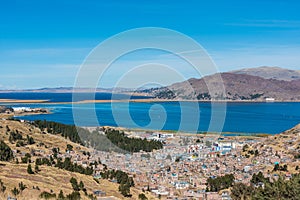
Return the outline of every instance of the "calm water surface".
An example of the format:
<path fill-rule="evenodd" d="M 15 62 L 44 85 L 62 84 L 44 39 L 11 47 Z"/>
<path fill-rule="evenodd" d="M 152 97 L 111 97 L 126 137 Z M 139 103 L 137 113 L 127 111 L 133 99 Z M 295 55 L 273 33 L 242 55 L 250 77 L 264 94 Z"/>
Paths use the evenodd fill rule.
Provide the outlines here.
<path fill-rule="evenodd" d="M 180 121 L 184 120 L 185 126 L 182 131 L 192 131 L 197 120 L 192 117 L 195 112 L 194 103 L 185 102 L 182 106 L 179 102 L 159 102 L 161 103 L 131 102 L 128 107 L 127 103 L 74 104 L 66 103 L 72 101 L 72 93 L 0 93 L 0 98 L 11 99 L 49 100 L 50 104 L 21 104 L 13 106 L 43 107 L 53 110 L 51 115 L 36 115 L 21 117 L 22 119 L 31 120 L 42 119 L 68 124 L 74 124 L 73 109 L 80 113 L 80 121 L 76 125 L 85 126 L 98 126 L 96 125 L 121 126 L 131 128 L 162 129 L 167 130 L 180 130 Z M 263 102 L 257 103 L 237 103 L 229 102 L 226 107 L 225 122 L 222 131 L 227 132 L 254 133 L 266 133 L 275 134 L 286 130 L 300 123 L 300 103 L 296 102 L 292 103 L 290 102 L 280 103 L 276 102 L 272 103 L 267 103 Z M 211 120 L 212 107 L 210 103 L 199 102 L 200 113 L 199 114 L 200 120 L 196 127 L 198 131 L 207 131 Z M 95 99 L 100 100 L 106 100 L 111 99 L 111 93 L 96 93 Z M 127 95 L 118 95 L 114 98 L 121 99 L 126 99 L 130 98 L 135 99 L 144 97 L 130 97 Z M 89 112 L 95 108 L 97 119 L 93 119 Z M 80 100 L 87 100 L 90 96 L 82 92 Z M 224 112 L 216 106 L 216 111 L 221 117 Z M 182 120 L 181 109 L 185 109 L 186 114 Z M 52 104 L 50 103 L 65 102 L 60 104 Z M 129 113 L 130 119 L 126 117 Z M 212 127 L 211 131 L 214 131 L 214 127 Z M 12 106 L 12 104 L 7 105 Z"/>
<path fill-rule="evenodd" d="M 149 114 L 150 108 L 153 116 L 152 120 L 159 122 L 162 116 L 166 115 L 166 121 L 162 129 L 167 130 L 178 130 L 181 119 L 181 113 L 180 104 L 176 102 L 144 103 L 135 103 L 133 102 L 129 104 L 129 110 L 126 103 L 114 103 L 80 104 L 32 104 L 26 106 L 35 107 L 43 107 L 51 109 L 54 114 L 44 115 L 40 115 L 26 116 L 21 118 L 28 120 L 44 119 L 69 124 L 74 124 L 72 109 L 80 110 L 80 126 L 97 126 L 98 124 L 86 113 L 90 110 L 95 108 L 98 120 L 101 125 L 118 126 L 122 126 L 130 128 L 141 128 L 158 129 L 161 127 L 156 127 L 156 123 L 149 127 L 148 126 L 151 120 Z M 300 123 L 300 103 L 227 103 L 226 117 L 222 132 L 265 133 L 276 134 L 288 129 Z M 200 111 L 200 118 L 198 131 L 207 131 L 211 118 L 211 103 L 199 103 Z M 133 125 L 125 116 L 128 111 L 132 119 L 136 125 Z M 116 123 L 112 110 L 112 105 L 117 110 L 115 115 L 118 119 Z M 187 123 L 191 123 L 191 128 L 195 120 L 191 118 L 184 121 Z M 193 107 L 184 109 L 194 113 Z M 155 109 L 157 104 L 165 109 Z M 184 130 L 180 131 L 192 131 L 187 128 Z M 184 106 L 188 106 L 187 102 Z"/>

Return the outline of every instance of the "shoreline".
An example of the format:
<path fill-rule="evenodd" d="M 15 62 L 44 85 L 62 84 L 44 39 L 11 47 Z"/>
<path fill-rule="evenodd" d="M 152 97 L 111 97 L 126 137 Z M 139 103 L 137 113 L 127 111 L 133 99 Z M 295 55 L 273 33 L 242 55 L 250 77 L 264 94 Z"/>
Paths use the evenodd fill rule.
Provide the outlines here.
<path fill-rule="evenodd" d="M 106 128 L 111 128 L 117 130 L 123 131 L 127 131 L 132 132 L 130 131 L 141 132 L 141 131 L 148 132 L 158 132 L 163 134 L 167 134 L 170 133 L 175 135 L 184 136 L 200 136 L 223 137 L 250 137 L 261 138 L 276 135 L 281 133 L 274 134 L 268 133 L 252 133 L 232 132 L 220 132 L 222 133 L 214 132 L 199 131 L 196 133 L 187 132 L 172 130 L 159 130 L 151 129 L 131 128 L 123 127 L 109 126 L 100 126 Z M 93 128 L 97 128 L 97 125 L 96 127 L 90 126 L 83 126 L 80 128 L 88 128 L 86 129 Z"/>
<path fill-rule="evenodd" d="M 227 131 L 221 132 L 211 132 L 203 131 L 191 132 L 187 131 L 169 130 L 150 129 L 136 128 L 125 127 L 115 126 L 109 126 L 103 125 L 105 126 L 78 126 L 78 127 L 90 129 L 94 129 L 98 127 L 112 128 L 112 129 L 125 131 L 146 132 L 153 132 L 151 133 L 158 132 L 164 134 L 170 133 L 175 135 L 184 136 L 202 136 L 207 137 L 205 136 L 218 137 L 250 137 L 261 138 L 279 134 L 281 133 L 274 133 L 252 132 L 253 133 L 247 132 L 231 132 Z M 0 118 L 5 118 L 7 119 L 12 117 L 18 119 L 23 116 L 38 115 L 45 115 L 52 114 L 51 110 L 47 109 L 46 108 L 46 112 L 15 112 L 7 114 L 8 113 L 0 113 Z"/>
<path fill-rule="evenodd" d="M 204 137 L 208 136 L 213 137 L 242 137 L 261 138 L 279 134 L 281 133 L 274 134 L 268 133 L 258 133 L 229 132 L 228 131 L 224 132 L 213 132 L 199 131 L 194 133 L 186 131 L 186 132 L 182 131 L 170 130 L 160 130 L 152 129 L 132 128 L 128 127 L 112 126 L 107 126 L 103 125 L 105 126 L 79 126 L 77 127 L 88 129 L 94 129 L 99 127 L 110 128 L 121 131 L 134 132 L 147 132 L 152 133 L 156 132 L 164 134 L 169 134 L 167 133 L 173 134 L 179 136 L 199 136 Z M 12 117 L 18 119 L 20 119 L 18 117 L 34 115 L 45 115 L 54 113 L 49 110 L 46 111 L 48 112 L 23 112 L 19 113 L 17 112 L 8 114 L 4 113 L 0 113 L 0 118 L 3 118 L 8 119 Z"/>
<path fill-rule="evenodd" d="M 109 126 L 103 125 L 105 126 L 78 126 L 78 127 L 90 129 L 94 129 L 99 127 L 110 128 L 117 130 L 125 131 L 146 132 L 153 132 L 151 133 L 158 132 L 164 134 L 170 133 L 175 135 L 184 136 L 197 136 L 226 137 L 254 137 L 258 138 L 271 136 L 274 135 L 280 134 L 281 133 L 274 134 L 268 133 L 264 133 L 234 132 L 210 132 L 204 131 L 190 132 L 186 131 L 170 130 L 148 129 L 139 128 L 135 128 L 116 126 Z M 23 116 L 38 115 L 46 115 L 54 113 L 51 110 L 42 108 L 47 112 L 36 111 L 32 112 L 14 112 L 7 114 L 9 113 L 0 113 L 0 118 L 4 118 L 8 119 L 12 117 L 18 119 Z"/>
<path fill-rule="evenodd" d="M 50 101 L 48 100 L 29 100 L 13 99 L 0 99 L 0 103 L 46 103 Z"/>
<path fill-rule="evenodd" d="M 247 132 L 215 132 L 217 133 L 211 132 L 202 131 L 192 132 L 187 132 L 189 131 L 184 132 L 176 130 L 161 130 L 147 129 L 135 128 L 125 127 L 103 126 L 106 127 L 111 127 L 115 129 L 126 130 L 151 132 L 172 133 L 179 135 L 188 135 L 209 136 L 207 135 L 222 137 L 263 137 L 280 134 L 281 133 L 268 133 L 258 132 L 260 133 L 252 132 L 253 133 Z M 41 104 L 39 105 L 47 104 L 51 105 L 60 104 L 76 104 L 99 103 L 105 103 L 126 102 L 146 103 L 159 102 L 177 102 L 180 100 L 157 99 L 142 99 L 120 100 L 88 100 L 77 102 L 45 102 L 45 100 L 17 100 L 9 99 L 9 102 L 13 102 L 17 103 L 24 102 L 28 104 Z M 54 113 L 47 109 L 47 112 L 42 113 L 40 112 L 31 112 L 15 113 L 10 117 L 20 117 L 28 115 L 44 115 Z M 269 103 L 264 101 L 248 101 L 242 100 L 244 101 L 226 101 L 225 103 Z M 204 102 L 208 103 L 210 102 L 219 103 L 224 103 L 219 101 L 208 101 L 182 100 L 188 102 Z M 288 102 L 295 103 L 295 101 L 273 101 L 276 103 L 284 102 Z M 0 106 L 2 102 L 7 99 L 0 99 Z M 92 129 L 98 126 L 93 126 Z"/>
<path fill-rule="evenodd" d="M 52 102 L 49 100 L 33 100 L 25 99 L 27 100 L 13 99 L 0 99 L 0 104 L 2 103 L 7 104 L 11 103 L 30 104 L 78 104 L 99 103 L 120 103 L 124 102 L 124 103 L 128 102 L 143 103 L 167 102 L 197 102 L 202 103 L 200 102 L 207 103 L 209 102 L 214 103 L 299 103 L 300 101 L 300 100 L 276 100 L 272 101 L 258 100 L 196 100 L 176 99 L 162 99 L 152 98 L 148 98 L 146 99 L 130 99 L 110 100 L 84 100 L 76 102 Z"/>

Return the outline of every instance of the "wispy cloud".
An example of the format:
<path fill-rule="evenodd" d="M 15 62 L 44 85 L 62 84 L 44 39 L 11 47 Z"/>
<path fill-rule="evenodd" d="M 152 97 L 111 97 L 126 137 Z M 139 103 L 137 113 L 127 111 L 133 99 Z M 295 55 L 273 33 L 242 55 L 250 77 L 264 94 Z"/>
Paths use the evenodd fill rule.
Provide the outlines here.
<path fill-rule="evenodd" d="M 226 23 L 223 25 L 230 26 L 236 26 L 243 27 L 241 26 L 248 27 L 260 27 L 279 28 L 299 28 L 300 26 L 300 21 L 285 20 L 281 20 L 273 19 L 268 20 L 262 19 L 264 20 L 244 20 L 240 22 L 236 22 Z"/>

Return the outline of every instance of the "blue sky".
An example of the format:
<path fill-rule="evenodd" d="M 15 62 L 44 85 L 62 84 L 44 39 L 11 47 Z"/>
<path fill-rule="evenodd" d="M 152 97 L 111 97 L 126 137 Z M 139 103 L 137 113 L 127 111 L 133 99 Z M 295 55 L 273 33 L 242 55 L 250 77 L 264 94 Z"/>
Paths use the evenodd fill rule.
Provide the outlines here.
<path fill-rule="evenodd" d="M 31 0 L 25 1 L 19 0 L 1 1 L 0 14 L 0 65 L 1 69 L 0 84 L 1 89 L 54 87 L 65 86 L 73 86 L 77 71 L 87 55 L 94 47 L 107 38 L 125 30 L 142 27 L 161 27 L 176 30 L 193 38 L 203 46 L 215 62 L 221 72 L 246 67 L 269 66 L 279 66 L 291 69 L 300 69 L 300 2 L 296 0 L 268 0 L 234 1 L 227 0 L 211 1 L 112 1 L 46 0 Z M 131 64 L 127 60 L 134 61 L 145 59 L 155 59 L 158 53 L 148 52 L 131 55 L 126 60 L 119 59 L 119 66 Z M 108 80 L 103 85 L 108 87 L 112 84 Z"/>

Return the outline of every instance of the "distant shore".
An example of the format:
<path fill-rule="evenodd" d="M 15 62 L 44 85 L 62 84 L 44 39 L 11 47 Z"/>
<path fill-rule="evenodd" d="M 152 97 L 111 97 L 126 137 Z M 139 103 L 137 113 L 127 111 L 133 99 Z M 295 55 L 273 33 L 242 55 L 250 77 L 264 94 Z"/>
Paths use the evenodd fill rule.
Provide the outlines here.
<path fill-rule="evenodd" d="M 300 102 L 300 100 L 276 100 L 272 101 L 258 100 L 197 100 L 177 99 L 162 99 L 152 98 L 149 98 L 145 99 L 124 99 L 120 100 L 116 99 L 110 100 L 86 100 L 75 102 L 52 102 L 49 100 L 34 100 L 26 99 L 28 100 L 14 99 L 0 99 L 0 103 L 10 103 L 31 104 L 75 104 L 96 103 L 107 103 L 128 102 L 135 102 L 139 103 L 139 102 L 143 103 L 162 102 L 206 102 L 225 103 L 229 103 L 233 102 L 240 103 L 261 103 L 265 102 L 269 103 L 276 102 Z"/>
<path fill-rule="evenodd" d="M 0 103 L 46 103 L 50 101 L 48 100 L 28 100 L 12 99 L 0 99 Z"/>
<path fill-rule="evenodd" d="M 49 109 L 43 108 L 35 108 L 30 111 L 18 111 L 8 112 L 0 113 L 0 118 L 11 118 L 24 116 L 35 115 L 43 115 L 52 114 L 52 113 Z"/>

